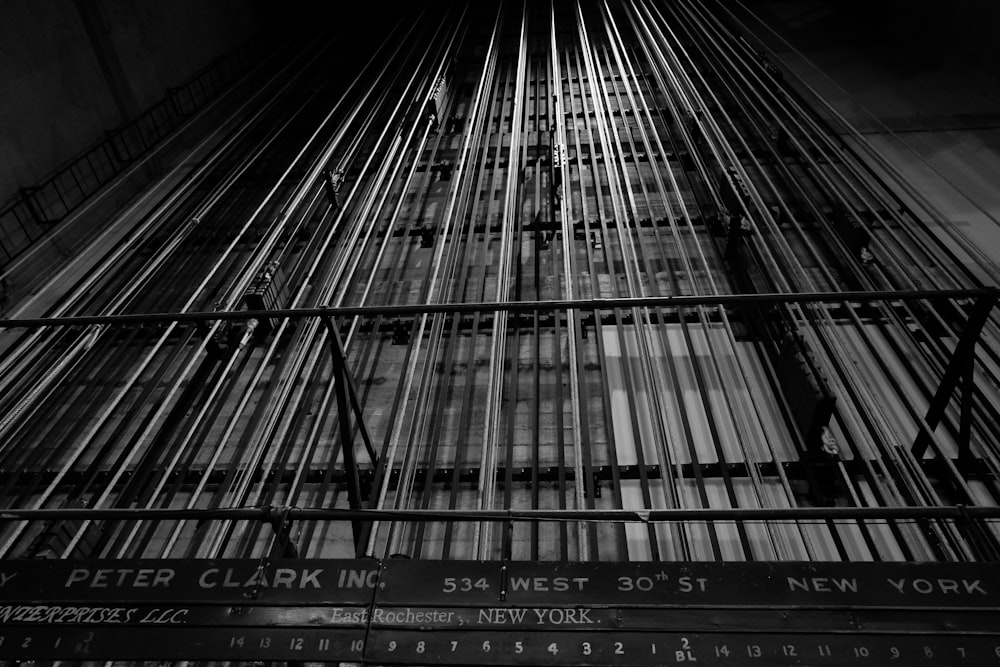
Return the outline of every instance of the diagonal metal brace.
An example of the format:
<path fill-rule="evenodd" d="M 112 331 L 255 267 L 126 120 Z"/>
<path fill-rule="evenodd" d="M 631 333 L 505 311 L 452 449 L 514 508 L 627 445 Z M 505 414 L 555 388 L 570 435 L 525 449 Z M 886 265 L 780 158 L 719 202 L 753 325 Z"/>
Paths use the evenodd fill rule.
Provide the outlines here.
<path fill-rule="evenodd" d="M 342 343 L 337 330 L 330 316 L 323 314 L 322 319 L 330 335 L 330 345 L 333 358 L 333 368 L 338 414 L 338 422 L 346 475 L 349 506 L 352 510 L 361 510 L 362 495 L 350 418 L 352 411 L 349 406 L 353 397 L 354 414 L 373 462 L 375 461 L 374 451 L 368 438 L 361 413 L 346 364 Z M 360 549 L 366 529 L 365 522 L 359 519 L 352 519 L 352 532 L 356 549 Z"/>
<path fill-rule="evenodd" d="M 968 456 L 970 444 L 975 360 L 975 346 L 979 339 L 981 331 L 997 301 L 997 291 L 992 291 L 988 294 L 977 298 L 936 392 L 931 401 L 923 423 L 920 427 L 910 452 L 917 458 L 922 458 L 931 440 L 931 435 L 940 422 L 959 382 L 962 381 L 962 402 L 960 416 L 959 443 L 959 457 L 964 458 Z"/>
<path fill-rule="evenodd" d="M 338 367 L 342 369 L 349 400 L 356 419 L 358 428 L 372 465 L 376 465 L 378 458 L 365 424 L 355 384 L 351 375 L 348 370 L 342 341 L 338 331 L 330 316 L 322 316 L 323 321 L 328 330 L 331 340 L 331 350 L 336 371 Z"/>

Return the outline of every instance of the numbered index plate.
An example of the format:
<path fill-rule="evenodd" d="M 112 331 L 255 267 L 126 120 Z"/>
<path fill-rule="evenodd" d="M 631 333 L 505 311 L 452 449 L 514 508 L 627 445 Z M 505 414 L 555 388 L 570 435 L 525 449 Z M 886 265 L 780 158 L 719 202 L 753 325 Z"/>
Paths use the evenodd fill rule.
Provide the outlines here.
<path fill-rule="evenodd" d="M 383 664 L 500 665 L 631 665 L 656 666 L 693 663 L 705 667 L 744 667 L 748 665 L 790 665 L 892 667 L 903 665 L 940 667 L 1000 665 L 1000 637 L 982 637 L 842 634 L 838 635 L 799 634 L 769 635 L 746 633 L 612 633 L 550 632 L 531 633 L 408 631 L 373 630 L 369 637 L 365 660 Z"/>
<path fill-rule="evenodd" d="M 19 660 L 74 659 L 81 660 L 160 660 L 167 656 L 175 660 L 228 660 L 322 661 L 326 662 L 359 661 L 364 657 L 365 630 L 334 630 L 318 628 L 188 628 L 104 627 L 50 626 L 0 627 L 0 660 Z"/>

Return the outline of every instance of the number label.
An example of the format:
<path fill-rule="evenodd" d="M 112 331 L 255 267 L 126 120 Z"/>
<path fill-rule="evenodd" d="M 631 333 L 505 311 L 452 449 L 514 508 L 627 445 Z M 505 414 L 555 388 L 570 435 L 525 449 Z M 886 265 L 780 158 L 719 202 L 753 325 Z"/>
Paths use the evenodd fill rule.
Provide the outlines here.
<path fill-rule="evenodd" d="M 458 578 L 448 577 L 444 579 L 442 591 L 445 593 L 462 592 L 469 592 L 474 590 L 489 591 L 490 585 L 485 577 L 481 577 L 475 580 L 471 578 Z"/>
<path fill-rule="evenodd" d="M 618 577 L 618 590 L 624 592 L 628 592 L 636 590 L 646 592 L 653 590 L 654 586 L 654 582 L 652 578 L 643 576 L 637 577 Z"/>

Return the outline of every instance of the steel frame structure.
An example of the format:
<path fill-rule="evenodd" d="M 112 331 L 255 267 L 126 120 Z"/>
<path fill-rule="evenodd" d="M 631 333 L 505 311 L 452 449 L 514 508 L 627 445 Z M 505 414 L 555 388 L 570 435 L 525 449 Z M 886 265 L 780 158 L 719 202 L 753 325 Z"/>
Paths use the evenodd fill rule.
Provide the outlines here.
<path fill-rule="evenodd" d="M 149 215 L 123 214 L 43 291 L 0 320 L 0 503 L 8 511 L 0 531 L 0 554 L 108 557 L 410 556 L 417 559 L 640 560 L 992 560 L 1000 550 L 995 508 L 1000 502 L 1000 365 L 994 267 L 853 132 L 824 118 L 719 2 L 555 2 L 414 9 L 372 53 L 365 67 L 348 75 L 329 66 L 350 57 L 335 41 L 313 40 L 234 115 L 215 148 L 184 177 L 149 191 Z"/>

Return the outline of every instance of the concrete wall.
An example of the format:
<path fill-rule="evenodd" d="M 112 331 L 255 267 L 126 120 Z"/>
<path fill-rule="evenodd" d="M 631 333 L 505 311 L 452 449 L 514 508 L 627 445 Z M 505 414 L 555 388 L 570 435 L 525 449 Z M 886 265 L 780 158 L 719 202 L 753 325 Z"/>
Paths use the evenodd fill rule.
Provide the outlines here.
<path fill-rule="evenodd" d="M 834 49 L 840 51 L 849 47 L 863 55 L 886 76 L 907 76 L 916 70 L 945 72 L 948 78 L 975 89 L 978 94 L 1000 99 L 1000 38 L 1000 3 L 993 0 L 795 0 L 747 0 L 748 5 L 795 46 L 814 52 Z"/>
<path fill-rule="evenodd" d="M 854 0 L 761 0 L 754 5 L 759 15 L 794 46 L 794 52 L 772 36 L 767 39 L 778 59 L 847 119 L 923 196 L 929 199 L 953 228 L 958 230 L 995 264 L 1000 267 L 1000 97 L 1000 42 L 991 38 L 1000 27 L 1000 2 L 972 0 L 887 0 L 868 4 Z M 999 268 L 983 281 L 994 285 L 1000 277 Z"/>
<path fill-rule="evenodd" d="M 7 201 L 19 187 L 37 182 L 113 128 L 124 124 L 123 115 L 134 115 L 162 98 L 167 88 L 183 83 L 215 57 L 229 52 L 258 32 L 264 22 L 262 4 L 255 0 L 80 0 L 83 11 L 74 0 L 1 0 L 0 5 L 0 80 L 4 89 L 0 101 L 0 203 Z M 88 30 L 86 13 L 98 32 Z M 128 101 L 124 108 L 114 93 Z"/>
<path fill-rule="evenodd" d="M 891 0 L 887 16 L 886 33 L 892 43 L 914 57 L 920 57 L 948 66 L 956 76 L 977 87 L 984 93 L 1000 99 L 1000 40 L 997 35 L 1000 28 L 1000 3 L 993 0 Z"/>

